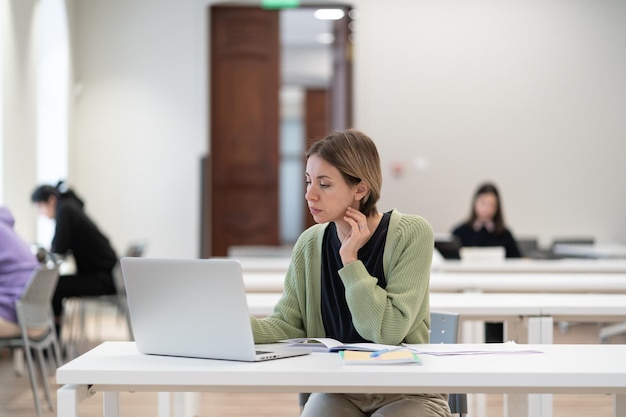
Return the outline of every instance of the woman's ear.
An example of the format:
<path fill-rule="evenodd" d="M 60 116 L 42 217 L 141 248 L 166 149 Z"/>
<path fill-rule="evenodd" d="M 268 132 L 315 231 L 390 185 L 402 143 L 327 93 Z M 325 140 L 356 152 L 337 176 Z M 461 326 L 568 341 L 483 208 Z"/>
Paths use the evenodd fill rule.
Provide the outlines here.
<path fill-rule="evenodd" d="M 369 188 L 365 183 L 361 182 L 356 186 L 356 190 L 355 199 L 359 201 L 366 197 L 369 193 Z"/>

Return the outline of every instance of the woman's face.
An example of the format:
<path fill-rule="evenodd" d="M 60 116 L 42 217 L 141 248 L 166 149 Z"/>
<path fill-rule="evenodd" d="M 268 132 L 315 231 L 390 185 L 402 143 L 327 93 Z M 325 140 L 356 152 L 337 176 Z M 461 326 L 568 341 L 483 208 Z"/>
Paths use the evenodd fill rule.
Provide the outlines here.
<path fill-rule="evenodd" d="M 487 222 L 492 221 L 498 209 L 498 200 L 495 194 L 491 193 L 484 193 L 477 196 L 475 200 L 474 207 L 475 212 L 479 221 Z"/>
<path fill-rule="evenodd" d="M 305 196 L 310 211 L 316 223 L 343 221 L 346 211 L 348 207 L 353 207 L 358 209 L 359 202 L 355 197 L 357 190 L 357 185 L 352 186 L 347 183 L 338 169 L 317 155 L 311 155 L 307 160 L 305 173 L 307 186 Z"/>
<path fill-rule="evenodd" d="M 50 219 L 54 219 L 56 215 L 56 204 L 57 200 L 55 196 L 50 196 L 47 201 L 41 202 L 36 202 L 35 205 L 39 214 L 46 217 Z"/>

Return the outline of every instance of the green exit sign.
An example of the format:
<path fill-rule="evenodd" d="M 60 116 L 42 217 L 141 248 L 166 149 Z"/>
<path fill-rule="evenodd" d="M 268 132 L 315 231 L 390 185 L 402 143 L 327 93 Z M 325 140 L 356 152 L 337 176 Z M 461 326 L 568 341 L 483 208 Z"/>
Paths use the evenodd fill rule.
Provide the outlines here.
<path fill-rule="evenodd" d="M 266 9 L 275 9 L 290 8 L 294 8 L 299 7 L 301 1 L 297 0 L 262 0 L 262 7 Z"/>

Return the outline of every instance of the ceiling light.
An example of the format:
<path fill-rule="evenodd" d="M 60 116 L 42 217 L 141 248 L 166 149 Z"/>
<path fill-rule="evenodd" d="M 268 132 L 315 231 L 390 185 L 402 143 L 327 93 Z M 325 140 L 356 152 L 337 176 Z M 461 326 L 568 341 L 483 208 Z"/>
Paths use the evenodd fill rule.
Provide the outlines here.
<path fill-rule="evenodd" d="M 344 17 L 345 13 L 342 9 L 319 9 L 315 11 L 314 15 L 317 19 L 322 20 L 338 20 Z"/>

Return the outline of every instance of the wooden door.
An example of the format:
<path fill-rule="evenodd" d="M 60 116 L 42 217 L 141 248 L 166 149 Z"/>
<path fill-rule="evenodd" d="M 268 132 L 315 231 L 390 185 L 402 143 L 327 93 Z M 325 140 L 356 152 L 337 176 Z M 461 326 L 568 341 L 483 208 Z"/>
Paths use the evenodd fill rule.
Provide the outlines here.
<path fill-rule="evenodd" d="M 211 103 L 210 107 L 211 133 L 210 148 L 211 160 L 207 181 L 211 184 L 210 212 L 211 256 L 225 256 L 230 245 L 279 245 L 278 165 L 279 145 L 279 16 L 276 10 L 264 10 L 257 7 L 236 7 L 214 6 L 210 10 L 211 75 L 210 79 Z"/>
<path fill-rule="evenodd" d="M 305 90 L 305 136 L 306 134 L 305 151 L 315 142 L 323 138 L 329 133 L 330 125 L 330 112 L 329 93 L 327 89 L 311 89 Z M 306 229 L 315 223 L 310 213 L 307 205 L 305 205 L 304 222 Z"/>

